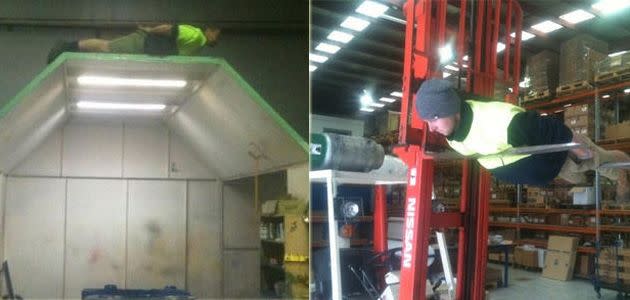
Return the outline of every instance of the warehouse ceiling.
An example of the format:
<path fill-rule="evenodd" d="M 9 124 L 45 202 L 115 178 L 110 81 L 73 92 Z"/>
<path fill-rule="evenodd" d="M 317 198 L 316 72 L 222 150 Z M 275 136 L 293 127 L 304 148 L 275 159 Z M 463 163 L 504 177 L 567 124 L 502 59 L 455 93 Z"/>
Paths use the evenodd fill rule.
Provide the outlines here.
<path fill-rule="evenodd" d="M 382 110 L 400 111 L 400 98 L 388 96 L 391 92 L 400 91 L 403 71 L 404 19 L 401 9 L 403 0 L 373 0 L 388 7 L 383 15 L 373 18 L 360 14 L 355 11 L 364 1 L 320 1 L 314 0 L 311 4 L 311 38 L 310 53 L 329 57 L 325 62 L 319 63 L 311 60 L 311 65 L 318 67 L 311 73 L 312 113 L 350 118 L 365 119 Z M 529 0 L 520 2 L 523 12 L 523 29 L 533 33 L 531 26 L 549 19 L 565 27 L 546 34 L 538 32 L 535 37 L 522 43 L 522 65 L 532 55 L 544 50 L 549 50 L 559 53 L 561 43 L 581 33 L 592 35 L 608 43 L 610 53 L 630 49 L 630 6 L 610 14 L 605 14 L 591 6 L 600 0 Z M 381 108 L 374 108 L 376 112 L 365 112 L 360 110 L 361 106 L 359 99 L 365 90 L 371 93 L 375 101 L 383 96 L 397 100 L 393 103 L 381 102 L 386 105 Z M 558 17 L 578 9 L 594 14 L 594 18 L 575 24 L 564 21 Z M 349 15 L 370 21 L 369 26 L 360 32 L 339 27 Z M 328 35 L 335 30 L 339 30 L 354 34 L 354 38 L 345 44 L 328 40 Z M 455 27 L 460 1 L 449 0 L 448 23 Z M 334 55 L 315 49 L 321 42 L 326 42 L 341 48 Z M 620 3 L 625 1 L 612 1 Z"/>

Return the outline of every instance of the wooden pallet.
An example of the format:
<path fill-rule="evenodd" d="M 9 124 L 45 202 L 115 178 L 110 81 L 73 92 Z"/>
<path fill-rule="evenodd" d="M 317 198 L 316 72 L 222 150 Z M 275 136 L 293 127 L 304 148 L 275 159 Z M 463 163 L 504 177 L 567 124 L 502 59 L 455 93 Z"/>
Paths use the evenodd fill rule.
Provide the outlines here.
<path fill-rule="evenodd" d="M 523 103 L 527 103 L 547 100 L 551 98 L 551 94 L 548 88 L 543 90 L 530 92 L 530 93 L 523 98 Z"/>
<path fill-rule="evenodd" d="M 609 84 L 612 83 L 624 81 L 630 79 L 630 67 L 625 67 L 627 68 L 617 70 L 615 71 L 604 72 L 600 73 L 595 76 L 595 83 L 599 85 Z"/>
<path fill-rule="evenodd" d="M 575 82 L 570 83 L 562 85 L 561 85 L 556 89 L 556 93 L 558 96 L 563 95 L 571 94 L 580 91 L 593 89 L 593 86 L 587 81 L 577 81 Z"/>

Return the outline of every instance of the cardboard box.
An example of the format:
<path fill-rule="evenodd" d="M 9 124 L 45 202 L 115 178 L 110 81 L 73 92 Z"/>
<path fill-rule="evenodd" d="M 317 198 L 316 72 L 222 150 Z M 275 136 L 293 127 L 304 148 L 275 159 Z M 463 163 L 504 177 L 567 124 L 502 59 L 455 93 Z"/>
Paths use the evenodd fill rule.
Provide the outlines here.
<path fill-rule="evenodd" d="M 590 273 L 590 255 L 589 255 L 582 254 L 577 257 L 575 265 L 575 272 L 574 274 L 580 277 L 584 278 L 588 278 Z"/>
<path fill-rule="evenodd" d="M 575 252 L 570 253 L 566 252 L 551 250 L 548 249 L 545 259 L 545 266 L 543 269 L 542 276 L 546 278 L 566 281 L 572 279 L 573 275 L 573 271 L 575 262 Z"/>
<path fill-rule="evenodd" d="M 605 135 L 606 139 L 616 139 L 629 138 L 630 136 L 630 121 L 626 121 L 621 123 L 612 125 L 608 125 L 605 130 Z"/>
<path fill-rule="evenodd" d="M 536 248 L 532 249 L 521 247 L 515 247 L 514 252 L 514 263 L 520 265 L 527 267 L 532 267 L 536 268 L 539 266 L 538 261 L 538 252 Z"/>
<path fill-rule="evenodd" d="M 595 203 L 595 191 L 594 187 L 575 187 L 570 190 L 570 192 L 573 196 L 573 205 L 594 205 Z"/>
<path fill-rule="evenodd" d="M 284 220 L 285 251 L 285 255 L 291 255 L 295 256 L 308 257 L 310 248 L 309 245 L 308 223 L 305 222 L 302 215 L 285 215 Z"/>
<path fill-rule="evenodd" d="M 582 115 L 593 115 L 593 109 L 591 105 L 589 104 L 584 104 L 580 105 L 577 105 L 571 106 L 565 109 L 564 113 L 564 117 L 565 119 Z"/>
<path fill-rule="evenodd" d="M 486 269 L 485 280 L 486 284 L 495 284 L 498 282 L 502 281 L 503 276 L 502 271 L 503 273 L 502 269 L 498 269 L 488 266 Z"/>
<path fill-rule="evenodd" d="M 603 53 L 608 53 L 608 46 L 606 42 L 597 39 L 587 34 L 579 34 L 574 37 L 562 43 L 560 53 L 560 57 L 559 84 L 562 85 L 572 83 L 578 81 L 587 81 L 592 82 L 598 63 L 608 56 Z"/>
<path fill-rule="evenodd" d="M 309 299 L 309 262 L 285 262 L 284 266 L 286 274 L 286 282 L 288 289 L 289 295 L 291 299 Z"/>
<path fill-rule="evenodd" d="M 579 115 L 567 117 L 565 114 L 565 124 L 570 127 L 577 128 L 583 128 L 594 127 L 594 117 L 590 115 Z"/>
<path fill-rule="evenodd" d="M 558 236 L 554 235 L 550 235 L 549 238 L 547 248 L 549 250 L 554 250 L 562 252 L 575 252 L 577 248 L 578 241 L 578 237 Z"/>

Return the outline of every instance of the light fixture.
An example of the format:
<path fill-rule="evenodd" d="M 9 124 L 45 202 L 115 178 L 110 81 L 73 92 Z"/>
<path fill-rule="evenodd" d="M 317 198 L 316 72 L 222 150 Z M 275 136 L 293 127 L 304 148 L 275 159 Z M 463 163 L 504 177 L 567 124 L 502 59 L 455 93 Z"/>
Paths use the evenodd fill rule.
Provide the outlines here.
<path fill-rule="evenodd" d="M 402 92 L 394 91 L 395 92 L 391 92 L 390 95 L 396 97 L 400 97 L 401 99 L 403 95 Z"/>
<path fill-rule="evenodd" d="M 563 28 L 563 26 L 554 22 L 548 20 L 531 26 L 531 28 L 543 33 L 548 33 L 552 32 L 561 28 Z"/>
<path fill-rule="evenodd" d="M 381 108 L 385 106 L 385 104 L 384 103 L 376 102 L 372 102 L 368 104 L 369 106 L 374 107 Z"/>
<path fill-rule="evenodd" d="M 376 2 L 367 0 L 362 3 L 355 11 L 359 13 L 370 17 L 377 18 L 388 10 L 388 8 L 386 5 Z"/>
<path fill-rule="evenodd" d="M 440 61 L 441 64 L 445 64 L 449 62 L 453 59 L 454 55 L 453 54 L 453 50 L 451 46 L 452 45 L 445 45 L 445 46 L 438 48 L 438 50 Z"/>
<path fill-rule="evenodd" d="M 340 50 L 340 47 L 335 45 L 330 44 L 323 42 L 322 42 L 318 44 L 315 49 L 319 51 L 326 52 L 331 54 L 335 54 L 336 52 Z"/>
<path fill-rule="evenodd" d="M 311 72 L 315 71 L 318 67 L 314 65 L 309 65 L 309 72 Z"/>
<path fill-rule="evenodd" d="M 559 17 L 561 19 L 567 22 L 572 24 L 576 24 L 593 18 L 596 16 L 594 15 L 581 9 L 577 9 L 577 10 L 570 12 Z"/>
<path fill-rule="evenodd" d="M 100 102 L 84 101 L 80 101 L 76 104 L 79 109 L 87 109 L 110 110 L 164 110 L 167 106 L 163 104 L 144 104 L 122 103 L 114 103 Z"/>
<path fill-rule="evenodd" d="M 614 57 L 624 54 L 628 52 L 627 50 L 623 50 L 625 51 L 620 51 L 613 53 L 612 53 L 608 55 L 610 57 Z"/>
<path fill-rule="evenodd" d="M 361 107 L 361 109 L 359 110 L 366 112 L 374 112 L 374 109 L 369 107 Z"/>
<path fill-rule="evenodd" d="M 445 68 L 453 71 L 459 71 L 459 68 L 456 67 L 451 65 L 446 65 Z"/>
<path fill-rule="evenodd" d="M 387 97 L 382 97 L 378 99 L 380 100 L 379 101 L 387 102 L 388 103 L 392 103 L 396 101 L 396 99 Z"/>
<path fill-rule="evenodd" d="M 628 89 L 624 89 L 624 93 L 626 94 L 630 93 L 630 88 L 626 88 Z"/>
<path fill-rule="evenodd" d="M 447 72 L 443 72 L 443 78 L 446 78 L 452 75 L 452 74 Z"/>
<path fill-rule="evenodd" d="M 464 61 L 468 61 L 469 58 L 468 55 L 466 55 L 462 58 Z"/>
<path fill-rule="evenodd" d="M 369 21 L 354 17 L 355 16 L 349 16 L 342 22 L 340 26 L 349 29 L 360 32 L 362 31 L 370 25 Z"/>
<path fill-rule="evenodd" d="M 549 114 L 545 113 L 541 113 L 540 116 L 546 116 Z"/>
<path fill-rule="evenodd" d="M 506 48 L 505 44 L 504 44 L 500 42 L 498 42 L 497 45 L 497 50 L 496 48 L 497 53 L 501 52 Z"/>
<path fill-rule="evenodd" d="M 322 63 L 328 60 L 328 57 L 321 55 L 310 53 L 309 54 L 309 60 L 320 63 Z"/>
<path fill-rule="evenodd" d="M 565 104 L 563 107 L 567 108 L 572 106 L 572 104 Z"/>
<path fill-rule="evenodd" d="M 602 99 L 606 99 L 611 97 L 610 96 L 609 94 L 604 94 L 606 95 L 602 95 Z"/>
<path fill-rule="evenodd" d="M 616 13 L 630 6 L 630 0 L 602 0 L 592 5 L 592 9 L 593 8 L 599 11 L 604 14 L 607 14 Z"/>
<path fill-rule="evenodd" d="M 100 76 L 82 75 L 77 78 L 77 82 L 81 85 L 111 86 L 123 86 L 146 87 L 156 87 L 179 88 L 185 87 L 187 83 L 185 80 L 177 80 L 155 79 L 142 79 L 128 78 L 114 77 Z"/>
<path fill-rule="evenodd" d="M 327 38 L 331 40 L 343 43 L 347 43 L 351 40 L 352 40 L 354 36 L 351 34 L 335 30 L 328 35 Z"/>
<path fill-rule="evenodd" d="M 360 98 L 360 102 L 362 105 L 363 106 L 367 106 L 371 103 L 374 102 L 372 96 L 365 90 L 363 90 L 363 94 Z"/>
<path fill-rule="evenodd" d="M 521 34 L 521 41 L 526 41 L 534 37 L 535 37 L 535 35 L 530 33 L 526 31 L 522 31 Z M 513 38 L 515 38 L 516 35 L 515 32 L 513 32 L 509 35 Z"/>

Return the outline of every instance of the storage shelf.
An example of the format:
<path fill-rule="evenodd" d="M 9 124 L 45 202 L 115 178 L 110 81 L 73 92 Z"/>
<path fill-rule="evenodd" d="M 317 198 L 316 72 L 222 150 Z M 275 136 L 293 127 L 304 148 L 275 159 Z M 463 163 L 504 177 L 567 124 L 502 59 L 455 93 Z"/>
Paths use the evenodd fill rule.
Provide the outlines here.
<path fill-rule="evenodd" d="M 317 215 L 311 215 L 310 220 L 311 223 L 323 223 L 328 222 L 328 217 L 325 215 L 321 215 L 315 214 Z M 360 216 L 353 219 L 351 220 L 354 222 L 372 222 L 374 217 L 370 216 Z"/>
<path fill-rule="evenodd" d="M 515 242 L 517 245 L 521 245 L 528 244 L 533 245 L 539 248 L 547 248 L 547 244 L 548 242 L 547 240 L 537 239 L 522 239 Z M 577 247 L 577 253 L 594 254 L 595 252 L 595 248 L 591 247 Z"/>
<path fill-rule="evenodd" d="M 551 111 L 562 108 L 567 104 L 581 104 L 590 103 L 594 102 L 595 90 L 597 89 L 600 94 L 603 93 L 615 90 L 627 88 L 630 84 L 630 81 L 625 81 L 614 84 L 602 87 L 598 87 L 595 89 L 576 93 L 558 97 L 549 101 L 530 104 L 524 104 L 523 107 L 528 110 Z M 605 100 L 605 101 L 609 101 L 613 98 Z"/>
<path fill-rule="evenodd" d="M 366 239 L 352 239 L 350 242 L 351 246 L 366 246 L 371 245 L 371 244 L 370 240 Z M 311 241 L 311 247 L 313 248 L 317 248 L 328 247 L 329 244 L 327 240 L 323 240 L 319 241 Z"/>
<path fill-rule="evenodd" d="M 597 233 L 595 227 L 585 227 L 571 226 L 553 225 L 539 224 L 517 223 L 493 222 L 489 222 L 489 226 L 498 227 L 511 228 L 532 229 L 537 230 L 552 231 L 572 233 L 593 234 Z M 602 225 L 599 229 L 603 232 L 630 233 L 630 226 Z"/>
<path fill-rule="evenodd" d="M 595 210 L 591 209 L 559 209 L 553 208 L 549 209 L 545 208 L 519 208 L 519 214 L 560 214 L 583 215 L 595 215 Z M 630 216 L 630 210 L 615 210 L 605 209 L 600 211 L 600 215 L 605 216 Z M 517 208 L 513 207 L 490 207 L 490 213 L 496 213 L 517 214 Z"/>

